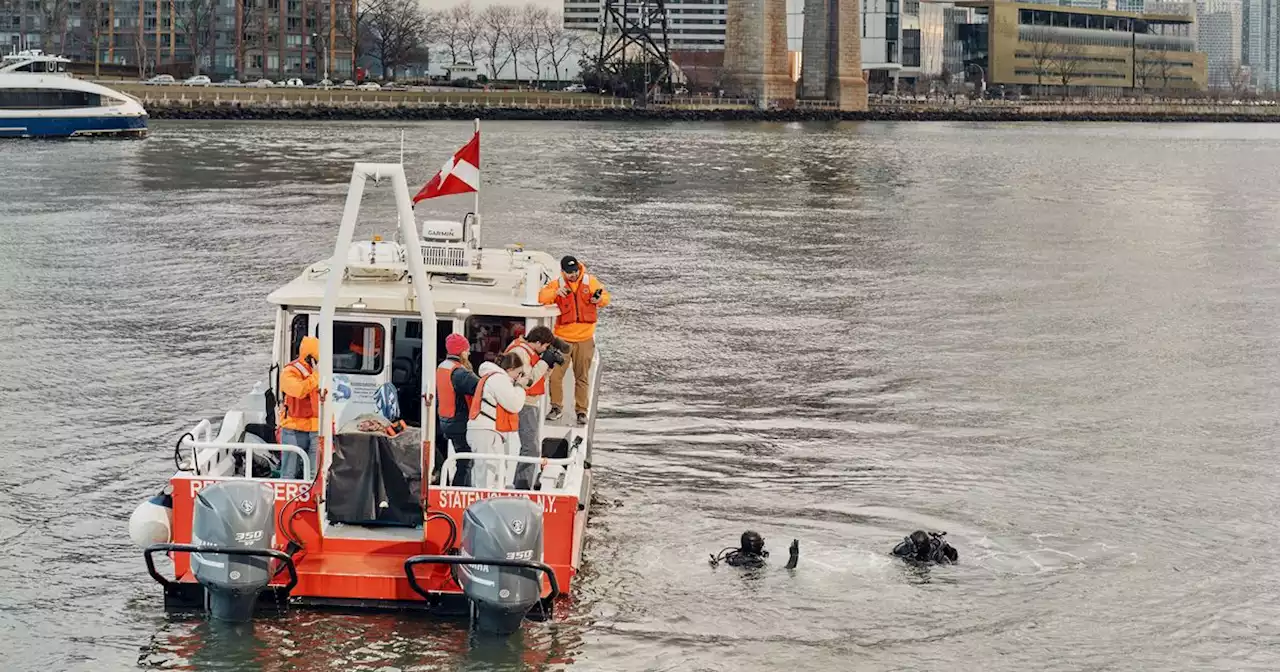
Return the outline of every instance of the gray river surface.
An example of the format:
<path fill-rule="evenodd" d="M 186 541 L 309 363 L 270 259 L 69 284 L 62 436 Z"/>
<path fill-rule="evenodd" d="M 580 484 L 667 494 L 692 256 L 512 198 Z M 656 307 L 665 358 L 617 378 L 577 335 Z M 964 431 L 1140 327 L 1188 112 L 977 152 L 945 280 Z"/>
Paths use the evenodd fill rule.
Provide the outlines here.
<path fill-rule="evenodd" d="M 331 251 L 353 160 L 398 161 L 401 130 L 410 181 L 424 183 L 470 135 L 470 123 L 155 123 L 147 140 L 0 143 L 0 670 L 174 670 L 1280 670 L 1280 583 L 1277 579 L 1280 365 L 1280 128 L 1273 125 L 941 124 L 483 124 L 484 240 L 576 254 L 614 291 L 598 335 L 606 360 L 595 460 L 599 506 L 589 526 L 584 577 L 551 623 L 530 623 L 509 642 L 472 640 L 463 624 L 410 617 L 295 610 L 244 630 L 168 615 L 125 529 L 129 512 L 172 474 L 172 443 L 199 419 L 216 419 L 266 371 L 273 316 L 264 296 Z M 912 570 L 887 552 L 915 527 L 944 530 L 961 555 L 958 566 Z M 756 576 L 707 565 L 707 558 L 748 528 L 762 532 L 776 563 Z M 387 192 L 372 191 L 361 233 L 392 233 Z M 453 218 L 471 205 L 466 195 L 419 205 Z M 803 559 L 794 573 L 780 567 L 791 538 L 800 539 Z"/>

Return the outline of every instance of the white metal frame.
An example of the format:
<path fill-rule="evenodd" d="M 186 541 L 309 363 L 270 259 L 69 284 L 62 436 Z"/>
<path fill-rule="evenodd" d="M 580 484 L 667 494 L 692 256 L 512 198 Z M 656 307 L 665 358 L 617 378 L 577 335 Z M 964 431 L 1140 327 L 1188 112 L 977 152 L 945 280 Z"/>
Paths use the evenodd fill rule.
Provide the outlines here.
<path fill-rule="evenodd" d="M 212 423 L 206 419 L 200 421 L 189 433 L 193 438 L 182 437 L 179 448 L 189 449 L 191 457 L 191 468 L 200 476 L 241 478 L 233 474 L 221 473 L 229 469 L 223 458 L 233 456 L 237 451 L 245 454 L 245 472 L 243 478 L 254 480 L 299 480 L 295 479 L 254 479 L 252 475 L 252 461 L 256 451 L 288 453 L 298 455 L 304 466 L 302 482 L 310 483 L 312 472 L 310 462 L 303 450 L 296 446 L 285 444 L 237 442 L 229 441 L 229 434 L 241 431 L 245 425 L 243 413 L 234 410 L 225 416 L 218 437 L 213 436 Z"/>
<path fill-rule="evenodd" d="M 435 421 L 433 397 L 434 375 L 428 375 L 427 366 L 435 361 L 437 329 L 434 305 L 424 267 L 421 247 L 403 164 L 357 162 L 354 167 L 333 256 L 329 259 L 329 272 L 321 305 L 319 329 L 320 351 L 320 410 L 323 464 L 331 464 L 334 438 L 334 409 L 331 394 L 333 377 L 332 334 L 337 298 L 340 292 L 366 183 L 371 178 L 376 182 L 389 178 L 396 203 L 399 232 L 406 251 L 406 259 L 424 334 L 420 399 L 420 414 L 423 439 L 422 449 L 427 468 L 423 471 L 429 475 L 433 457 L 431 447 L 435 440 Z M 316 503 L 322 527 L 327 529 L 328 521 L 323 499 Z M 322 473 L 320 487 L 323 493 L 328 473 Z"/>

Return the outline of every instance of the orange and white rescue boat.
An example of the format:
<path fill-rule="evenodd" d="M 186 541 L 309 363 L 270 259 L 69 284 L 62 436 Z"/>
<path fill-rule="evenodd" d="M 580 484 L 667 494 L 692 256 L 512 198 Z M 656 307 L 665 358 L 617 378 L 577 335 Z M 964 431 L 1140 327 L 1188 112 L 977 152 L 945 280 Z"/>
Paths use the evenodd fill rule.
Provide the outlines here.
<path fill-rule="evenodd" d="M 519 464 L 533 464 L 539 479 L 530 489 L 457 487 L 433 483 L 434 472 L 447 485 L 461 457 L 449 446 L 442 464 L 436 458 L 435 370 L 447 335 L 460 332 L 469 340 L 473 364 L 495 360 L 515 337 L 539 325 L 555 326 L 557 307 L 540 305 L 536 294 L 559 270 L 553 256 L 512 245 L 490 250 L 479 246 L 480 225 L 473 212 L 457 222 L 416 221 L 402 164 L 355 163 L 334 254 L 267 296 L 276 309 L 272 356 L 267 376 L 215 425 L 203 420 L 179 439 L 173 453 L 177 469 L 162 492 L 143 503 L 130 520 L 131 537 L 143 547 L 147 571 L 163 586 L 166 608 L 209 610 L 215 618 L 244 620 L 266 608 L 325 606 L 427 610 L 438 614 L 468 615 L 481 627 L 511 633 L 526 618 L 545 618 L 556 596 L 572 589 L 580 563 L 592 487 L 591 456 L 601 355 L 598 349 L 591 365 L 587 421 L 546 421 L 548 401 L 543 395 L 539 415 L 540 458 L 470 453 L 473 459 L 496 461 L 507 485 Z M 320 339 L 320 428 L 316 464 L 307 466 L 301 479 L 272 477 L 283 454 L 304 455 L 298 447 L 280 443 L 280 370 L 296 357 L 303 336 Z M 396 240 L 352 240 L 364 192 L 384 183 L 393 191 L 398 219 Z M 566 401 L 573 397 L 572 370 L 564 378 Z"/>

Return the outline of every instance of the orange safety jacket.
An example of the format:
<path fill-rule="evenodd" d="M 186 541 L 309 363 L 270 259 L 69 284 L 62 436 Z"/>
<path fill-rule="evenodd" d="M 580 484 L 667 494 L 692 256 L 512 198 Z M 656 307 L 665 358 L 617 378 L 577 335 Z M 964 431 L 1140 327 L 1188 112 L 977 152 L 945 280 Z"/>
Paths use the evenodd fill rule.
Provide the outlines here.
<path fill-rule="evenodd" d="M 492 372 L 481 377 L 475 393 L 470 402 L 469 420 L 474 420 L 482 415 L 495 421 L 495 431 L 501 433 L 518 432 L 519 415 L 506 410 L 499 404 L 492 404 L 496 410 L 496 417 L 487 413 L 483 409 L 485 402 L 483 398 L 484 387 L 488 379 L 495 375 L 506 375 L 499 372 Z"/>
<path fill-rule="evenodd" d="M 288 364 L 282 375 L 281 389 L 284 394 L 284 403 L 283 416 L 279 425 L 285 429 L 307 432 L 317 432 L 319 427 L 319 393 L 318 388 L 310 390 L 299 396 L 293 396 L 289 392 L 300 388 L 304 390 L 307 386 L 305 382 L 312 377 L 313 370 L 303 360 L 294 360 Z"/>
<path fill-rule="evenodd" d="M 594 291 L 591 287 L 591 276 L 584 271 L 579 279 L 576 288 L 569 284 L 562 275 L 558 279 L 560 289 L 568 286 L 572 291 L 566 296 L 556 296 L 555 302 L 560 310 L 560 316 L 557 323 L 561 325 L 566 325 L 579 323 L 594 324 L 597 320 L 597 305 L 592 303 L 590 299 Z"/>
<path fill-rule="evenodd" d="M 516 348 L 520 348 L 527 353 L 529 360 L 529 366 L 534 368 L 540 361 L 540 357 L 530 344 L 521 339 L 513 342 L 503 354 L 509 353 Z M 536 397 L 546 393 L 546 374 L 526 390 L 526 397 Z"/>
<path fill-rule="evenodd" d="M 452 381 L 452 374 L 455 369 L 461 367 L 461 363 L 452 359 L 446 359 L 438 365 L 436 372 L 437 414 L 441 419 L 453 419 L 457 409 L 456 393 Z M 466 404 L 469 409 L 473 402 L 473 396 L 463 395 Z"/>

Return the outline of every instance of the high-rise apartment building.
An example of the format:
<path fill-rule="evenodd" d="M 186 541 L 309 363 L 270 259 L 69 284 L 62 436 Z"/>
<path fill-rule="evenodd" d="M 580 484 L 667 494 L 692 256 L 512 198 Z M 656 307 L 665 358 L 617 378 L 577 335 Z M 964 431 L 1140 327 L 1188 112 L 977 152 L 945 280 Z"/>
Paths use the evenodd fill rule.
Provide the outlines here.
<path fill-rule="evenodd" d="M 668 18 L 666 33 L 670 51 L 692 51 L 723 50 L 727 4 L 727 0 L 666 0 L 664 4 Z M 602 23 L 605 0 L 563 0 L 563 24 L 566 29 L 599 32 Z M 628 0 L 624 3 L 620 1 L 614 6 L 620 11 L 625 11 L 628 17 L 638 20 L 645 5 L 641 0 Z"/>
<path fill-rule="evenodd" d="M 1240 0 L 1198 0 L 1196 21 L 1197 33 L 1197 48 L 1205 54 L 1209 89 L 1225 90 L 1237 88 L 1244 74 L 1241 69 L 1243 22 L 1243 7 Z"/>
<path fill-rule="evenodd" d="M 1262 92 L 1274 92 L 1280 90 L 1280 0 L 1244 0 L 1242 7 L 1241 57 L 1243 65 L 1248 68 L 1252 77 L 1252 85 Z"/>
<path fill-rule="evenodd" d="M 321 79 L 327 70 L 331 79 L 349 79 L 356 68 L 350 18 L 356 10 L 356 0 L 71 0 L 60 17 L 41 10 L 49 0 L 0 0 L 0 48 L 38 48 L 86 63 L 99 62 L 135 68 L 142 74 L 166 73 L 181 76 L 196 70 L 213 77 Z"/>

